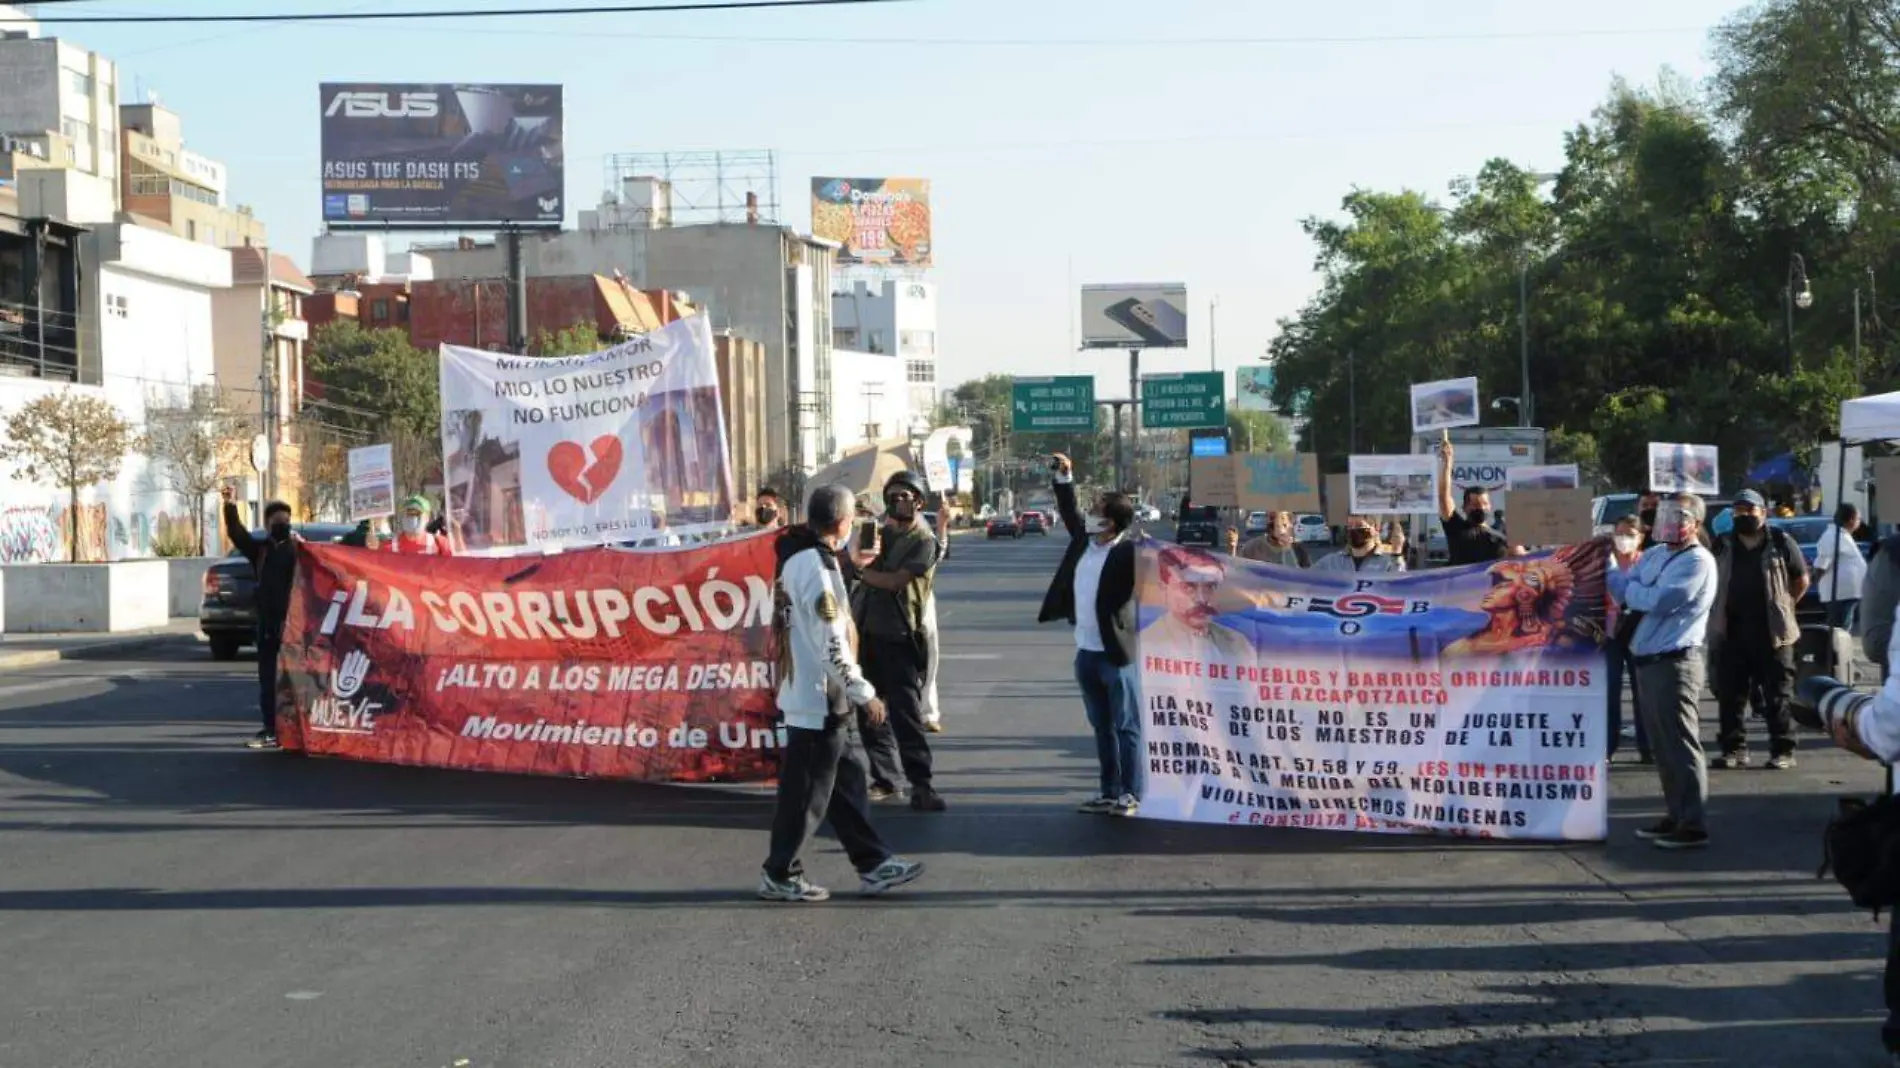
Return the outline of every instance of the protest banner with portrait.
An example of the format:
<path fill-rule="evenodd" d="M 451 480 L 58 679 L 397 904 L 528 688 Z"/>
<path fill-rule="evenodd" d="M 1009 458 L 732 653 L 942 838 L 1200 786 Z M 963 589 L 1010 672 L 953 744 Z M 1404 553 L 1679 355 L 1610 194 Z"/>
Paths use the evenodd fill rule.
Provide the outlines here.
<path fill-rule="evenodd" d="M 1596 541 L 1488 564 L 1415 573 L 1332 573 L 1276 567 L 1148 540 L 1138 554 L 1140 713 L 1148 775 L 1140 814 L 1169 820 L 1379 832 L 1554 840 L 1597 840 L 1606 834 L 1607 752 L 1603 636 L 1606 544 Z"/>
<path fill-rule="evenodd" d="M 468 550 L 479 552 L 532 550 L 635 541 L 661 533 L 684 535 L 728 529 L 732 519 L 731 466 L 710 328 L 704 316 L 691 316 L 602 351 L 576 357 L 524 357 L 446 345 L 441 348 L 440 377 L 444 466 L 448 509 Z"/>
<path fill-rule="evenodd" d="M 668 782 L 761 781 L 777 774 L 776 677 L 772 635 L 774 536 L 762 534 L 692 549 L 647 552 L 592 548 L 544 557 L 422 557 L 379 554 L 326 545 L 300 543 L 296 586 L 280 661 L 277 732 L 286 749 L 365 761 L 501 772 Z"/>

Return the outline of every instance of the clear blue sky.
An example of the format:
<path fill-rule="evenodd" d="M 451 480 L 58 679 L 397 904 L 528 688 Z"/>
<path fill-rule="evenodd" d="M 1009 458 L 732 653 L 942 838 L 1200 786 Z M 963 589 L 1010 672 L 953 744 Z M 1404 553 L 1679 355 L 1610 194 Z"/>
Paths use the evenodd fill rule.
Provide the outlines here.
<path fill-rule="evenodd" d="M 1372 0 L 1327 4 L 1250 0 L 919 0 L 882 7 L 665 15 L 253 27 L 48 26 L 45 30 L 117 59 L 125 87 L 154 91 L 183 117 L 188 145 L 230 165 L 233 201 L 254 205 L 278 247 L 306 263 L 319 216 L 316 84 L 328 80 L 557 82 L 565 85 L 569 209 L 597 201 L 605 153 L 711 148 L 778 150 L 784 222 L 808 226 L 807 179 L 814 174 L 925 176 L 932 179 L 944 386 L 984 373 L 1103 372 L 1097 396 L 1126 395 L 1126 360 L 1071 352 L 1076 285 L 1092 281 L 1186 281 L 1194 308 L 1190 351 L 1144 358 L 1144 371 L 1207 367 L 1207 301 L 1218 294 L 1219 359 L 1224 369 L 1254 358 L 1317 284 L 1300 219 L 1333 211 L 1352 186 L 1435 192 L 1497 155 L 1544 170 L 1560 162 L 1562 135 L 1601 102 L 1615 74 L 1648 83 L 1666 66 L 1698 80 L 1708 75 L 1708 29 L 1742 5 L 1726 0 L 1603 0 L 1591 6 L 1508 0 Z M 114 0 L 45 8 L 47 14 L 448 7 L 437 0 Z M 497 0 L 460 0 L 456 7 L 497 6 Z"/>

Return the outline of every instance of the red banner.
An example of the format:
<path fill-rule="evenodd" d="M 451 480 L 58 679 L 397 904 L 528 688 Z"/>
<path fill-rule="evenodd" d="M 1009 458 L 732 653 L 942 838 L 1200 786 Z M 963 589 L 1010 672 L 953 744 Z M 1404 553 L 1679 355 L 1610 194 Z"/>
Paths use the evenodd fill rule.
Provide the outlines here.
<path fill-rule="evenodd" d="M 696 549 L 650 552 L 592 549 L 545 557 L 455 558 L 402 555 L 306 544 L 299 549 L 298 586 L 286 627 L 287 640 L 281 656 L 278 692 L 279 737 L 285 748 L 367 761 L 518 773 L 676 782 L 765 781 L 777 774 L 776 671 L 771 650 L 773 537 L 763 535 Z"/>

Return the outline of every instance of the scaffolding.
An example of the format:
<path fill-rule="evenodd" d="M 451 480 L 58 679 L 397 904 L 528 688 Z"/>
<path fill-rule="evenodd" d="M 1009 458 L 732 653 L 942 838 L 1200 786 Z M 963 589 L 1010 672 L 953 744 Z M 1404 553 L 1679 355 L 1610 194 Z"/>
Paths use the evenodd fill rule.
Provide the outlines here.
<path fill-rule="evenodd" d="M 711 151 L 617 153 L 606 155 L 604 169 L 606 197 L 616 203 L 632 182 L 644 179 L 660 181 L 669 191 L 668 219 L 655 225 L 684 225 L 730 223 L 756 223 L 774 225 L 782 222 L 776 156 L 773 150 L 719 150 Z"/>

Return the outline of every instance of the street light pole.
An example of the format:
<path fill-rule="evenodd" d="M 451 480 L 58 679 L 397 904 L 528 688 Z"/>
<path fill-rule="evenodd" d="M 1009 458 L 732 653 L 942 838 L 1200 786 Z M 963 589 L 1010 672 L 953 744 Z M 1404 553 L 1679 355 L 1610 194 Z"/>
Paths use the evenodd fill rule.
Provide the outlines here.
<path fill-rule="evenodd" d="M 1798 253 L 1790 253 L 1787 281 L 1784 287 L 1785 339 L 1789 376 L 1793 376 L 1797 369 L 1796 353 L 1794 339 L 1794 311 L 1798 307 L 1804 310 L 1811 306 L 1813 298 L 1805 269 L 1804 258 Z"/>
<path fill-rule="evenodd" d="M 1210 300 L 1209 336 L 1210 352 L 1210 370 L 1218 372 L 1217 351 L 1217 321 L 1218 295 Z"/>
<path fill-rule="evenodd" d="M 1532 427 L 1530 367 L 1528 341 L 1528 320 L 1527 283 L 1529 256 L 1527 249 L 1520 257 L 1519 288 L 1520 362 L 1521 376 L 1521 393 L 1519 407 L 1519 426 L 1525 428 Z"/>

